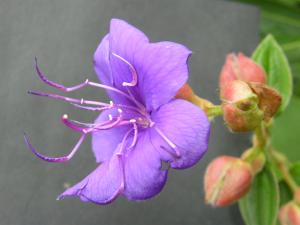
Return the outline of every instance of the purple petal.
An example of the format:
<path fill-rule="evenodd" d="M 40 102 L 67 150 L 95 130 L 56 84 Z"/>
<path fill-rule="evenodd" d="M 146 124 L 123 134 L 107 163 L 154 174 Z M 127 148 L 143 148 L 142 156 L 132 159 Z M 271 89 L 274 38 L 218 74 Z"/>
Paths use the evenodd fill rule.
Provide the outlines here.
<path fill-rule="evenodd" d="M 188 69 L 187 60 L 191 53 L 187 48 L 182 45 L 170 42 L 161 42 L 145 45 L 136 53 L 134 61 L 136 66 L 139 77 L 139 92 L 143 99 L 148 110 L 155 110 L 163 104 L 167 103 L 175 96 L 177 92 L 186 82 L 188 78 Z"/>
<path fill-rule="evenodd" d="M 120 195 L 124 189 L 124 178 L 123 167 L 121 159 L 119 155 L 114 155 L 109 162 L 108 160 L 102 164 L 95 170 L 80 182 L 74 186 L 68 189 L 57 198 L 62 199 L 68 196 L 78 196 L 84 201 L 90 201 L 99 204 L 107 204 L 111 202 L 118 197 L 119 193 Z"/>
<path fill-rule="evenodd" d="M 156 109 L 161 105 L 167 102 L 174 97 L 177 92 L 187 80 L 188 76 L 188 71 L 187 60 L 192 52 L 182 45 L 171 42 L 167 42 L 149 43 L 147 36 L 136 28 L 121 20 L 113 19 L 110 25 L 110 34 L 104 38 L 96 51 L 94 59 L 96 72 L 102 82 L 109 82 L 117 88 L 123 91 L 130 90 L 138 101 L 145 105 L 148 110 Z M 123 82 L 129 82 L 133 81 L 133 76 L 131 68 L 128 63 L 136 70 L 138 78 L 137 85 L 133 87 L 123 87 Z M 127 101 L 122 98 L 118 98 L 117 101 Z M 109 70 L 108 60 L 111 65 Z M 125 60 L 120 60 L 121 57 Z M 112 96 L 115 102 L 114 96 Z M 108 48 L 110 52 L 108 53 Z"/>
<path fill-rule="evenodd" d="M 110 67 L 109 62 L 109 34 L 107 34 L 102 40 L 96 50 L 94 54 L 94 68 L 99 79 L 103 84 L 107 85 L 111 85 L 112 83 L 112 76 Z"/>
<path fill-rule="evenodd" d="M 157 111 L 152 114 L 152 119 L 155 123 L 155 127 L 151 131 L 151 140 L 153 144 L 161 153 L 161 157 L 163 160 L 170 161 L 172 168 L 181 169 L 193 166 L 193 165 L 199 161 L 207 149 L 210 131 L 210 124 L 206 115 L 201 109 L 190 103 L 184 100 L 174 100 L 169 103 L 164 105 Z M 176 151 L 180 153 L 180 158 L 177 158 L 167 152 L 176 152 L 158 133 L 155 129 L 156 126 L 176 147 Z"/>
<path fill-rule="evenodd" d="M 124 158 L 125 186 L 124 194 L 128 199 L 133 200 L 142 200 L 150 198 L 154 196 L 159 193 L 162 189 L 166 181 L 168 172 L 167 170 L 162 170 L 160 156 L 151 143 L 149 133 L 144 131 L 143 133 L 139 135 L 138 141 L 133 149 L 129 149 L 128 152 Z"/>
<path fill-rule="evenodd" d="M 96 50 L 94 54 L 94 69 L 96 73 L 98 78 L 101 82 L 102 84 L 110 86 L 114 86 L 113 84 L 113 80 L 112 73 L 109 61 L 109 34 L 107 34 L 102 40 Z M 125 97 L 119 94 L 112 91 L 107 90 L 107 92 L 111 99 L 116 103 L 121 103 L 131 104 Z"/>
<path fill-rule="evenodd" d="M 92 133 L 92 147 L 96 160 L 97 163 L 103 162 L 110 159 L 112 156 L 118 145 L 122 140 L 127 131 L 130 129 L 130 126 L 123 126 L 121 127 L 117 127 L 106 130 L 102 130 L 95 132 Z M 99 116 L 95 121 L 95 123 L 100 123 L 108 120 L 108 115 L 110 114 L 113 116 L 117 115 L 116 114 L 116 110 L 107 110 L 103 112 L 99 115 Z"/>

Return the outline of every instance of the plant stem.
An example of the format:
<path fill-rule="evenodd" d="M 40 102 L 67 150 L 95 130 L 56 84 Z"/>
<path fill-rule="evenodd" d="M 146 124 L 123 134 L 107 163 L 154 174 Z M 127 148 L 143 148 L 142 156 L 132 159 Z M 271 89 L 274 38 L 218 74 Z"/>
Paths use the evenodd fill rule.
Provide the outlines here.
<path fill-rule="evenodd" d="M 294 192 L 298 189 L 298 185 L 297 184 L 291 175 L 289 171 L 288 165 L 290 164 L 287 158 L 282 154 L 276 151 L 272 150 L 271 151 L 271 155 L 273 158 L 278 167 L 278 168 L 282 174 L 284 180 L 287 184 L 291 190 L 293 192 Z"/>
<path fill-rule="evenodd" d="M 261 149 L 265 149 L 265 148 L 267 141 L 267 137 L 268 139 L 266 129 L 264 123 L 262 122 L 255 130 L 255 141 L 254 145 L 260 148 Z"/>
<path fill-rule="evenodd" d="M 213 118 L 218 116 L 222 116 L 223 115 L 223 111 L 221 106 L 219 105 L 215 105 L 211 107 L 208 107 L 207 110 L 207 114 L 209 118 Z"/>
<path fill-rule="evenodd" d="M 215 105 L 209 101 L 200 97 L 196 95 L 194 95 L 191 99 L 190 101 L 199 107 L 206 113 L 210 120 L 211 120 L 215 117 L 223 115 L 223 111 L 221 105 Z"/>

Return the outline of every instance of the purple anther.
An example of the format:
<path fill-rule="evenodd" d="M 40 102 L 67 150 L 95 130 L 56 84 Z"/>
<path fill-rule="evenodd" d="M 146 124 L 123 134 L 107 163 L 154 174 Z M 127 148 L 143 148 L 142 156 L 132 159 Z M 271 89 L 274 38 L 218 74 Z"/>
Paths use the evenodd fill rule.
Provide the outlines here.
<path fill-rule="evenodd" d="M 59 157 L 51 157 L 45 156 L 38 152 L 31 144 L 25 132 L 24 133 L 24 139 L 26 144 L 31 151 L 39 158 L 45 161 L 49 162 L 60 163 L 68 161 L 73 157 L 78 150 L 80 146 L 83 142 L 86 136 L 85 134 L 82 135 L 79 140 L 69 154 L 65 156 Z"/>
<path fill-rule="evenodd" d="M 73 86 L 69 87 L 65 87 L 65 86 L 52 81 L 48 79 L 47 78 L 40 69 L 38 65 L 37 58 L 36 56 L 35 59 L 35 65 L 36 71 L 39 77 L 42 81 L 50 86 L 51 86 L 57 89 L 65 92 L 69 92 L 77 90 L 82 88 L 88 85 L 88 79 L 86 79 L 83 83 Z"/>

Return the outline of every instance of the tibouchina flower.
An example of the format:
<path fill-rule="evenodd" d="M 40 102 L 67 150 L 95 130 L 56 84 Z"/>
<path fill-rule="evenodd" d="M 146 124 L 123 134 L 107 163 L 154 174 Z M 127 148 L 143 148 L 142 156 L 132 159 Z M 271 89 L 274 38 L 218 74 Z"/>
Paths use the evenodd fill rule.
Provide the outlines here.
<path fill-rule="evenodd" d="M 202 110 L 185 100 L 173 99 L 177 91 L 186 83 L 188 76 L 187 60 L 192 52 L 182 45 L 170 42 L 150 43 L 147 37 L 140 31 L 122 20 L 112 19 L 110 25 L 110 32 L 103 38 L 94 55 L 94 66 L 96 73 L 102 84 L 86 81 L 74 87 L 66 87 L 48 80 L 36 64 L 37 73 L 42 80 L 48 84 L 62 91 L 69 92 L 88 86 L 105 88 L 112 102 L 106 103 L 72 98 L 41 92 L 30 91 L 31 94 L 48 97 L 68 102 L 79 108 L 94 111 L 102 111 L 98 118 L 91 124 L 82 123 L 69 119 L 67 115 L 62 116 L 62 123 L 81 134 L 79 141 L 69 155 L 56 158 L 43 156 L 33 148 L 25 134 L 25 140 L 30 149 L 41 159 L 52 162 L 65 162 L 72 158 L 87 135 L 91 132 L 92 138 L 92 148 L 97 161 L 100 165 L 83 180 L 60 195 L 59 199 L 69 196 L 79 196 L 82 200 L 102 204 L 110 203 L 120 195 L 124 195 L 131 200 L 143 200 L 153 197 L 161 191 L 167 179 L 168 169 L 162 168 L 162 161 L 169 163 L 170 167 L 176 169 L 182 169 L 190 167 L 197 163 L 207 149 L 210 127 L 209 121 Z"/>

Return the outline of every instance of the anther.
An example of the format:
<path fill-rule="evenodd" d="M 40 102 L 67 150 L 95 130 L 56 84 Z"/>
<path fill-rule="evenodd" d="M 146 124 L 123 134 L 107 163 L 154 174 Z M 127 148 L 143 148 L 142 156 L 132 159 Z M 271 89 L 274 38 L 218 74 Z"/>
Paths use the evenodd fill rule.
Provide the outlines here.
<path fill-rule="evenodd" d="M 132 64 L 122 57 L 116 54 L 117 53 L 112 53 L 112 55 L 119 59 L 128 65 L 131 73 L 132 75 L 132 81 L 130 82 L 124 82 L 123 81 L 122 86 L 136 86 L 138 81 L 138 76 L 137 72 Z"/>
<path fill-rule="evenodd" d="M 136 123 L 137 122 L 136 119 L 130 119 L 129 122 L 132 123 Z"/>

